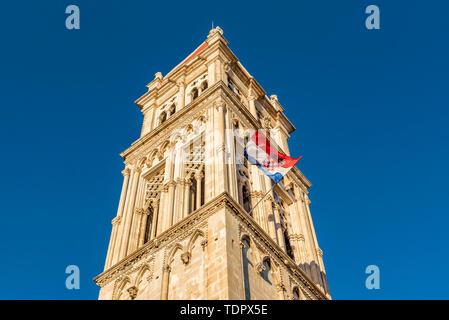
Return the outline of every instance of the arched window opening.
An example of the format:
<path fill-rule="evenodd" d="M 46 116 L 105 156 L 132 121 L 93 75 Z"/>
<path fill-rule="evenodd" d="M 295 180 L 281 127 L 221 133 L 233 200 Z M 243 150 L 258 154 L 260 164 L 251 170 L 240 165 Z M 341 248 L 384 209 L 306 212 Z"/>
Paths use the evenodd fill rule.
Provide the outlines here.
<path fill-rule="evenodd" d="M 191 93 L 192 97 L 192 100 L 194 100 L 198 97 L 199 93 L 197 88 L 194 88 Z"/>
<path fill-rule="evenodd" d="M 205 181 L 204 172 L 201 178 L 201 201 L 200 206 L 204 205 L 205 201 Z"/>
<path fill-rule="evenodd" d="M 283 201 L 281 201 L 280 204 L 281 212 L 280 210 L 281 227 L 284 240 L 286 253 L 294 260 L 294 255 L 293 251 L 289 237 L 288 226 L 288 222 L 286 218 L 286 213 L 284 208 L 285 208 Z"/>
<path fill-rule="evenodd" d="M 294 256 L 290 241 L 288 235 L 287 230 L 284 229 L 283 232 L 284 240 L 286 248 L 286 252 L 294 261 Z"/>
<path fill-rule="evenodd" d="M 189 214 L 196 210 L 197 208 L 196 202 L 197 192 L 197 180 L 193 177 L 190 182 L 189 202 Z"/>
<path fill-rule="evenodd" d="M 242 194 L 243 206 L 245 210 L 249 213 L 250 212 L 252 207 L 251 204 L 251 198 L 249 190 L 250 189 L 246 186 L 248 185 L 243 185 L 242 188 Z"/>
<path fill-rule="evenodd" d="M 148 242 L 150 238 L 151 228 L 152 223 L 153 209 L 151 205 L 149 209 L 149 213 L 147 217 L 145 229 L 144 238 L 144 243 L 146 243 Z"/>
<path fill-rule="evenodd" d="M 271 284 L 272 283 L 270 280 L 271 266 L 271 262 L 269 258 L 265 258 L 263 261 L 264 270 L 263 271 L 261 275 L 263 279 L 267 282 Z"/>
<path fill-rule="evenodd" d="M 172 116 L 176 111 L 176 107 L 174 104 L 170 107 L 169 111 L 169 115 Z"/>
<path fill-rule="evenodd" d="M 201 86 L 201 91 L 203 91 L 207 89 L 208 87 L 208 82 L 206 81 L 204 81 Z"/>
<path fill-rule="evenodd" d="M 160 118 L 160 124 L 163 124 L 167 119 L 167 115 L 165 111 L 161 113 Z"/>
<path fill-rule="evenodd" d="M 293 299 L 296 300 L 300 300 L 300 296 L 298 287 L 295 287 L 293 290 Z"/>

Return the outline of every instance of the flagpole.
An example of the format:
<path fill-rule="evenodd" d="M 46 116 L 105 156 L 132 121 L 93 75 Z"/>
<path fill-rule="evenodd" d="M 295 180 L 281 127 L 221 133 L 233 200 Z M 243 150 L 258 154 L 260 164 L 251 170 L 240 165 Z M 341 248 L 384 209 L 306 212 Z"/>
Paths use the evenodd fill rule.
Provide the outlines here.
<path fill-rule="evenodd" d="M 272 188 L 267 191 L 263 196 L 253 207 L 248 213 L 250 216 L 252 212 L 261 201 L 272 191 L 277 184 L 276 182 L 272 187 Z"/>

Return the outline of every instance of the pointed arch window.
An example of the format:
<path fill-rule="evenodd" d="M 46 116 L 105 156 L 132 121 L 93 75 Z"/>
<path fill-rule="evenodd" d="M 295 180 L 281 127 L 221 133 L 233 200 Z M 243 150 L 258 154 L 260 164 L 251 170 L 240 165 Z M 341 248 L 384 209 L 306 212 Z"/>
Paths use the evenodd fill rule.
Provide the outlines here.
<path fill-rule="evenodd" d="M 205 81 L 201 84 L 201 91 L 203 91 L 207 89 L 208 87 L 208 83 L 209 82 Z"/>
<path fill-rule="evenodd" d="M 294 287 L 296 288 L 293 288 L 293 299 L 296 300 L 300 300 L 300 295 L 298 287 Z"/>
<path fill-rule="evenodd" d="M 149 241 L 151 233 L 152 222 L 153 212 L 153 208 L 154 207 L 150 206 L 148 214 L 146 221 L 144 236 L 144 243 L 146 243 Z"/>
<path fill-rule="evenodd" d="M 293 249 L 291 245 L 289 234 L 288 222 L 286 217 L 287 211 L 286 213 L 284 203 L 282 200 L 280 203 L 280 217 L 281 221 L 280 221 L 282 232 L 282 233 L 284 240 L 286 253 L 294 260 L 294 256 Z"/>
<path fill-rule="evenodd" d="M 196 206 L 197 190 L 197 181 L 195 177 L 193 177 L 190 181 L 189 203 L 189 214 L 196 210 Z"/>
<path fill-rule="evenodd" d="M 269 258 L 265 258 L 263 261 L 264 270 L 263 271 L 261 274 L 262 278 L 267 282 L 271 284 L 273 282 L 270 280 L 271 270 L 271 262 Z"/>
<path fill-rule="evenodd" d="M 160 124 L 163 124 L 167 119 L 167 115 L 165 111 L 161 113 L 160 118 Z"/>
<path fill-rule="evenodd" d="M 169 116 L 172 116 L 176 111 L 176 107 L 174 103 L 170 108 L 169 111 Z"/>
<path fill-rule="evenodd" d="M 249 188 L 246 184 L 242 186 L 242 200 L 244 209 L 249 213 L 250 212 L 252 207 L 251 204 L 251 198 Z"/>
<path fill-rule="evenodd" d="M 199 92 L 197 88 L 194 88 L 191 93 L 192 99 L 193 100 L 194 100 L 199 96 Z"/>

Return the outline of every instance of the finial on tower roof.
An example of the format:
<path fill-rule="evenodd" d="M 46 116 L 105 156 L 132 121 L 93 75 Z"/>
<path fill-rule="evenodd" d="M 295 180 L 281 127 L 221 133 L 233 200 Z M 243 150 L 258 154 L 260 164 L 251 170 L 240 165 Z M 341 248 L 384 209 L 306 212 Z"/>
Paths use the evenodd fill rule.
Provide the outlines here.
<path fill-rule="evenodd" d="M 211 29 L 209 33 L 209 36 L 215 35 L 217 32 L 221 34 L 222 36 L 223 34 L 223 30 L 218 26 L 216 27 Z"/>

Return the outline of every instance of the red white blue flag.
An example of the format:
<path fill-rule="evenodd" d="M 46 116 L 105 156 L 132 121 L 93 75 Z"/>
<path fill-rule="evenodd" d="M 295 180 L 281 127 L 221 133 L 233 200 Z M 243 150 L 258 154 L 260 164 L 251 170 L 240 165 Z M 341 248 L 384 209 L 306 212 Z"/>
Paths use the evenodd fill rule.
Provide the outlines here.
<path fill-rule="evenodd" d="M 262 132 L 258 130 L 252 136 L 246 145 L 244 151 L 244 155 L 250 163 L 257 166 L 262 170 L 264 174 L 271 178 L 277 184 L 283 177 L 302 157 L 294 158 L 288 156 L 280 152 L 270 145 L 270 143 Z"/>

